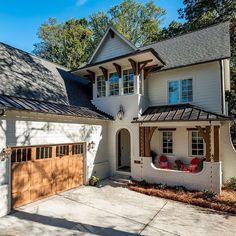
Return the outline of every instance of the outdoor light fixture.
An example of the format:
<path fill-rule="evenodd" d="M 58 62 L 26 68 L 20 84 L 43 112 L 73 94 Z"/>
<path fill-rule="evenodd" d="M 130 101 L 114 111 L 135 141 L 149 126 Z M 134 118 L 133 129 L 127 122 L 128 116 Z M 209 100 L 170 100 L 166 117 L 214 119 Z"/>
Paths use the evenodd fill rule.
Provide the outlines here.
<path fill-rule="evenodd" d="M 123 119 L 124 115 L 124 113 L 122 105 L 120 105 L 120 109 L 117 114 L 118 119 L 121 120 Z"/>
<path fill-rule="evenodd" d="M 95 144 L 92 140 L 88 145 L 88 149 L 89 151 L 94 149 L 95 148 Z"/>
<path fill-rule="evenodd" d="M 6 159 L 10 159 L 12 151 L 11 148 L 7 147 L 3 149 L 2 150 L 0 154 L 0 161 L 5 161 Z"/>

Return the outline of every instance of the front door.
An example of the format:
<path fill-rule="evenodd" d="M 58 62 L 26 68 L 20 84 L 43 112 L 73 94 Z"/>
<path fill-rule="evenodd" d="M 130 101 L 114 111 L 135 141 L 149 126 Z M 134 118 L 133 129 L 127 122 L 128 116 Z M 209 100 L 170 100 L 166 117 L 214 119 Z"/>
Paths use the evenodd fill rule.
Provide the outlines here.
<path fill-rule="evenodd" d="M 121 129 L 118 134 L 118 152 L 117 169 L 120 171 L 130 172 L 131 166 L 131 157 L 130 140 L 130 134 L 128 130 L 126 129 Z"/>

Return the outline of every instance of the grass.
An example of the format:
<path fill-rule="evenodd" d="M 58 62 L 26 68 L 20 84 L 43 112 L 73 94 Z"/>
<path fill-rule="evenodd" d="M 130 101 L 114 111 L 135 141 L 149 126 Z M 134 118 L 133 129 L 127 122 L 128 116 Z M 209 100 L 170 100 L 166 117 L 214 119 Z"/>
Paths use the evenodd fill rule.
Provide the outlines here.
<path fill-rule="evenodd" d="M 135 181 L 130 181 L 128 184 L 128 188 L 131 190 L 148 195 L 153 196 L 169 199 L 193 205 L 220 211 L 225 212 L 236 214 L 236 192 L 232 190 L 225 188 L 222 191 L 222 193 L 211 198 L 206 198 L 203 192 L 197 191 L 190 191 L 185 189 L 180 186 L 176 187 L 171 187 L 167 186 L 166 188 L 159 188 L 160 185 L 156 184 L 151 184 Z"/>

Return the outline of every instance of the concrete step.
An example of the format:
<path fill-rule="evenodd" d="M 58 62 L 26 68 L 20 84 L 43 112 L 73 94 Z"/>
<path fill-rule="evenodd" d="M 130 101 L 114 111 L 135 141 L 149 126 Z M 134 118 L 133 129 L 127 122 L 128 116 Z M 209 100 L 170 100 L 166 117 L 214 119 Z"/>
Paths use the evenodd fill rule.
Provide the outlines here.
<path fill-rule="evenodd" d="M 111 176 L 109 179 L 113 181 L 118 184 L 123 185 L 127 185 L 130 179 L 130 176 L 122 175 L 113 175 L 115 176 Z"/>

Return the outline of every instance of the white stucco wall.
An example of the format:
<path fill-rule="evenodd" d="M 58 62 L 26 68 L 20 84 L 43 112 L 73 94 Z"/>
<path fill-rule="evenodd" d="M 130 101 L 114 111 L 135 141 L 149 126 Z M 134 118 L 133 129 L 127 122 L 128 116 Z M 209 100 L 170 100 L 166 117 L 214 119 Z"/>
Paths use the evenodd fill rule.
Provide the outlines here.
<path fill-rule="evenodd" d="M 79 142 L 86 142 L 87 144 L 92 141 L 96 144 L 94 150 L 87 150 L 86 157 L 86 183 L 91 175 L 95 174 L 103 178 L 110 176 L 109 162 L 109 158 L 107 150 L 107 144 L 108 140 L 107 133 L 107 122 L 91 119 L 83 119 L 68 117 L 21 112 L 18 113 L 7 111 L 6 116 L 0 118 L 0 150 L 8 145 L 11 146 L 25 146 L 34 145 L 55 144 Z M 0 162 L 0 216 L 5 214 L 9 211 L 10 201 L 10 182 L 10 170 L 8 161 Z"/>
<path fill-rule="evenodd" d="M 228 122 L 224 122 L 221 127 L 220 130 L 221 137 L 220 142 L 220 156 L 222 163 L 222 168 L 223 182 L 227 182 L 231 177 L 236 177 L 236 152 L 231 140 L 230 129 L 230 123 Z"/>
<path fill-rule="evenodd" d="M 164 105 L 168 104 L 168 80 L 178 80 L 182 79 L 193 78 L 193 101 L 192 103 L 213 112 L 222 112 L 221 88 L 221 84 L 220 63 L 218 62 L 214 62 L 197 65 L 171 70 L 155 73 L 150 74 L 147 80 L 145 88 L 145 92 L 148 96 L 151 105 Z"/>
<path fill-rule="evenodd" d="M 192 173 L 184 172 L 173 170 L 165 170 L 157 168 L 153 165 L 151 157 L 136 157 L 136 160 L 140 160 L 141 164 L 137 164 L 134 172 L 133 173 L 133 178 L 139 180 L 145 180 L 150 183 L 161 183 L 166 184 L 170 186 L 174 186 L 181 185 L 186 187 L 187 189 L 198 190 L 200 191 L 205 190 L 213 191 L 217 193 L 221 192 L 222 181 L 221 174 L 221 162 L 204 162 L 204 165 L 202 171 L 198 173 Z"/>

